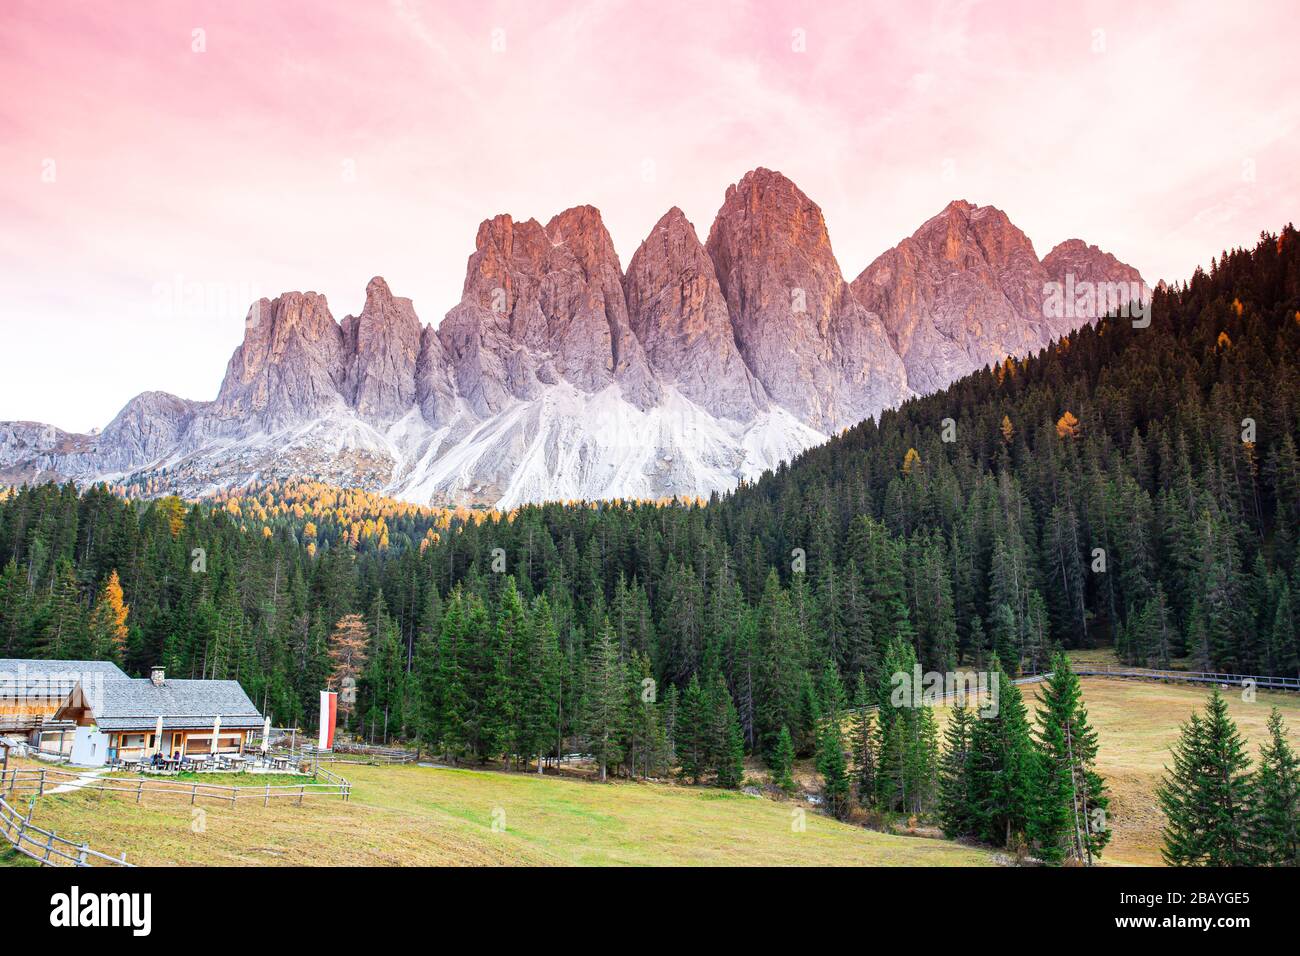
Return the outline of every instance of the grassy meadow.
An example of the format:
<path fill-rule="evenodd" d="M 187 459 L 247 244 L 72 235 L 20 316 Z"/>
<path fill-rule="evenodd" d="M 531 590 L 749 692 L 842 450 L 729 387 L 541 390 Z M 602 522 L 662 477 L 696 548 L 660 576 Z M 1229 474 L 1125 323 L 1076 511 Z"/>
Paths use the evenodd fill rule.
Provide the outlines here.
<path fill-rule="evenodd" d="M 46 796 L 37 802 L 33 820 L 38 825 L 141 865 L 905 865 L 909 866 L 990 865 L 1001 860 L 995 853 L 928 837 L 884 834 L 829 819 L 809 806 L 732 792 L 662 783 L 594 782 L 564 777 L 434 767 L 354 765 L 339 769 L 353 782 L 352 800 L 309 796 L 301 808 L 286 800 L 264 808 L 259 799 L 235 806 L 201 798 L 196 809 L 184 797 L 149 795 L 137 806 L 134 796 L 86 791 Z M 1208 697 L 1209 688 L 1088 677 L 1081 681 L 1090 717 L 1101 738 L 1099 768 L 1111 790 L 1110 824 L 1115 834 L 1103 861 L 1112 865 L 1159 865 L 1161 815 L 1154 795 L 1180 724 Z M 1271 705 L 1280 706 L 1300 747 L 1300 696 L 1262 693 L 1250 704 L 1235 690 L 1227 692 L 1231 714 L 1256 755 Z M 802 761 L 795 776 L 809 790 L 817 786 L 811 767 Z M 1039 684 L 1021 687 L 1032 713 Z M 766 772 L 751 764 L 750 781 L 761 782 Z M 5 851 L 0 864 L 21 862 Z M 246 777 L 222 782 L 263 783 Z M 806 829 L 795 826 L 801 808 Z"/>
<path fill-rule="evenodd" d="M 152 795 L 137 807 L 133 797 L 83 792 L 47 796 L 38 802 L 34 823 L 144 865 L 922 865 L 982 865 L 996 862 L 991 853 L 935 839 L 881 834 L 837 822 L 807 808 L 803 833 L 794 828 L 796 804 L 708 788 L 616 782 L 607 785 L 546 776 L 410 766 L 350 766 L 345 773 L 355 786 L 349 804 L 336 797 L 309 797 L 302 807 L 283 802 L 267 808 L 252 800 L 235 807 L 201 799 L 199 814 L 182 798 Z"/>

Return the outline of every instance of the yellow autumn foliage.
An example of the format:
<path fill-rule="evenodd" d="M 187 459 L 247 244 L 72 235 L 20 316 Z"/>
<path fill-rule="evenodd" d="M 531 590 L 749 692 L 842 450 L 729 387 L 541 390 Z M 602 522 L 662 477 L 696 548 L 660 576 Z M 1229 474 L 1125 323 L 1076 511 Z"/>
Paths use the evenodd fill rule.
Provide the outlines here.
<path fill-rule="evenodd" d="M 1056 431 L 1059 437 L 1072 439 L 1078 436 L 1080 429 L 1079 420 L 1067 409 L 1056 424 Z"/>

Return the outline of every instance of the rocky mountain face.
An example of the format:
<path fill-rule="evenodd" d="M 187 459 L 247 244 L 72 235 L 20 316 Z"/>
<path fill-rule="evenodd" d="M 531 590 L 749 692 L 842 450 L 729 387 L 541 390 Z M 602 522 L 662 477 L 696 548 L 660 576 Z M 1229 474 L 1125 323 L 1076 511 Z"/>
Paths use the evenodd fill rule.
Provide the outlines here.
<path fill-rule="evenodd" d="M 707 247 L 732 319 L 735 340 L 746 363 L 775 401 L 810 426 L 827 433 L 875 415 L 910 395 L 902 363 L 888 340 L 879 316 L 861 305 L 843 279 L 832 250 L 821 210 L 782 174 L 759 168 L 730 188 L 709 234 Z"/>
<path fill-rule="evenodd" d="M 382 278 L 376 277 L 367 285 L 365 305 L 359 317 L 346 316 L 342 324 L 343 352 L 348 357 L 341 393 L 346 403 L 365 419 L 380 422 L 393 422 L 403 416 L 416 401 L 418 392 L 416 372 L 423 343 L 423 327 L 416 315 L 410 299 L 393 296 L 387 284 Z"/>
<path fill-rule="evenodd" d="M 633 255 L 623 285 L 632 331 L 643 347 L 652 371 L 658 378 L 714 416 L 748 423 L 769 406 L 768 394 L 740 354 L 730 314 L 711 259 L 681 210 L 675 207 L 665 214 Z"/>
<path fill-rule="evenodd" d="M 588 205 L 564 211 L 544 225 L 500 215 L 480 224 L 460 300 L 437 327 L 422 325 L 409 299 L 395 296 L 381 277 L 370 280 L 361 313 L 336 322 L 323 295 L 295 291 L 253 303 L 216 400 L 196 403 L 154 391 L 137 396 L 99 435 L 71 435 L 38 423 L 0 422 L 0 482 L 55 478 L 119 483 L 191 496 L 250 480 L 302 476 L 378 490 L 421 503 L 480 503 L 511 507 L 527 501 L 710 494 L 759 475 L 836 431 L 988 364 L 1036 349 L 1088 319 L 1044 317 L 1045 284 L 1066 281 L 1141 283 L 1137 271 L 1078 239 L 1060 244 L 1040 263 L 1029 240 L 998 210 L 956 201 L 848 283 L 840 272 L 820 208 L 780 173 L 758 168 L 729 189 L 704 243 L 679 208 L 668 210 L 622 269 L 599 212 Z"/>
<path fill-rule="evenodd" d="M 931 392 L 978 368 L 1047 345 L 1052 331 L 1042 314 L 1041 297 L 1046 275 L 1027 237 L 999 210 L 956 200 L 891 250 L 882 254 L 855 279 L 851 288 L 861 304 L 881 315 L 891 343 L 903 360 L 910 386 L 919 393 Z"/>
<path fill-rule="evenodd" d="M 501 412 L 513 400 L 530 401 L 561 381 L 589 394 L 617 384 L 621 393 L 640 409 L 652 407 L 660 397 L 640 342 L 631 332 L 618 259 L 598 211 L 586 205 L 560 213 L 543 228 L 534 220 L 516 224 L 509 216 L 499 216 L 482 224 L 470 259 L 461 304 L 449 313 L 438 332 L 457 387 L 475 413 L 485 416 Z"/>

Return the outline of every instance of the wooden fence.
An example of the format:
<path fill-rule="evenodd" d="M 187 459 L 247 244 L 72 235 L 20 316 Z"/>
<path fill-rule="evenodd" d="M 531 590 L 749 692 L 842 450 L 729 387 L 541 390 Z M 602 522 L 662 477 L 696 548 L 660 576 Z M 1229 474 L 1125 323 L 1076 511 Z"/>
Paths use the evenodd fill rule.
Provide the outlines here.
<path fill-rule="evenodd" d="M 142 775 L 135 779 L 116 777 L 93 777 L 55 769 L 12 769 L 0 775 L 0 794 L 9 799 L 24 796 L 41 797 L 61 786 L 68 786 L 66 792 L 85 791 L 123 794 L 135 797 L 135 803 L 141 803 L 145 794 L 187 797 L 193 806 L 201 799 L 226 803 L 234 807 L 239 800 L 260 800 L 265 807 L 273 800 L 293 800 L 300 806 L 307 797 L 340 796 L 345 803 L 350 800 L 351 785 L 347 779 L 318 766 L 312 781 L 299 784 L 233 786 L 152 778 Z"/>
<path fill-rule="evenodd" d="M 1071 669 L 1076 675 L 1139 680 L 1178 682 L 1208 685 L 1219 685 L 1238 689 L 1244 687 L 1246 681 L 1252 681 L 1256 689 L 1300 692 L 1300 678 L 1279 677 L 1171 670 L 1163 670 L 1105 664 L 1071 663 Z M 1043 682 L 1051 677 L 1051 670 L 1012 679 L 1014 685 L 1025 685 Z M 959 690 L 951 692 L 944 692 L 925 699 L 931 704 L 943 704 L 950 698 L 966 696 L 970 691 Z M 865 713 L 876 712 L 878 705 L 871 704 L 861 710 Z"/>
<path fill-rule="evenodd" d="M 1072 671 L 1081 676 L 1097 676 L 1192 683 L 1225 685 L 1238 688 L 1245 686 L 1245 681 L 1250 681 L 1256 689 L 1265 689 L 1300 692 L 1300 677 L 1275 677 L 1221 673 L 1154 669 L 1105 664 L 1073 663 L 1071 667 Z M 1041 679 L 1049 675 L 1035 675 Z"/>
<path fill-rule="evenodd" d="M 394 748 L 386 748 L 357 744 L 337 744 L 333 750 L 323 751 L 307 745 L 302 746 L 299 750 L 289 750 L 283 754 L 295 760 L 322 763 L 333 763 L 375 765 L 404 764 L 417 762 L 417 752 Z"/>
<path fill-rule="evenodd" d="M 45 866 L 133 866 L 126 862 L 124 853 L 119 859 L 94 850 L 84 843 L 77 843 L 58 836 L 54 831 L 49 831 L 34 825 L 30 822 L 30 813 L 24 816 L 16 811 L 6 799 L 0 796 L 0 833 L 15 850 Z"/>

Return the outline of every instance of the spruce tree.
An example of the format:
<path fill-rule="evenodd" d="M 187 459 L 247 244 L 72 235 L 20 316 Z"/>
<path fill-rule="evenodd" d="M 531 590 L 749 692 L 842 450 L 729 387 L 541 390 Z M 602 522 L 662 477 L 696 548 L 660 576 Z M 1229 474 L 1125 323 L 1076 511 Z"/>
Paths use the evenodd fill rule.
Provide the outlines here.
<path fill-rule="evenodd" d="M 837 722 L 826 720 L 820 738 L 816 761 L 817 769 L 822 778 L 824 799 L 829 812 L 838 819 L 846 819 L 850 809 L 850 785 L 841 734 Z"/>
<path fill-rule="evenodd" d="M 907 762 L 907 784 L 908 802 L 906 809 L 910 814 L 921 815 L 929 811 L 934 800 L 939 760 L 938 729 L 933 706 L 925 702 L 915 710 L 915 735 L 909 743 Z"/>
<path fill-rule="evenodd" d="M 1083 703 L 1079 680 L 1065 654 L 1059 652 L 1053 660 L 1051 676 L 1043 683 L 1037 712 L 1035 796 L 1029 835 L 1041 859 L 1055 864 L 1072 859 L 1089 866 L 1109 840 L 1111 831 L 1104 825 L 1109 801 L 1102 778 L 1094 770 L 1098 747 L 1098 735 L 1090 726 Z"/>
<path fill-rule="evenodd" d="M 1250 837 L 1252 862 L 1257 865 L 1300 866 L 1300 763 L 1287 738 L 1287 729 L 1279 710 L 1273 707 L 1268 720 L 1269 740 L 1261 746 L 1259 764 L 1253 777 L 1250 804 Z"/>
<path fill-rule="evenodd" d="M 1029 823 L 1032 794 L 1034 753 L 1026 709 L 1019 689 L 1001 668 L 999 658 L 994 654 L 992 661 L 998 696 L 995 711 L 986 716 L 981 712 L 971 732 L 970 754 L 970 806 L 974 835 L 983 842 L 1014 849 L 1026 831 Z"/>
<path fill-rule="evenodd" d="M 871 702 L 864 674 L 859 672 L 853 700 L 853 707 L 850 720 L 856 781 L 857 800 L 866 809 L 874 804 L 876 783 L 876 760 L 872 720 L 869 710 Z"/>
<path fill-rule="evenodd" d="M 517 725 L 516 740 L 520 756 L 525 761 L 536 755 L 538 774 L 543 772 L 543 756 L 555 743 L 555 728 L 558 718 L 561 672 L 561 662 L 556 628 L 548 600 L 544 594 L 535 599 L 524 634 L 518 681 Z"/>
<path fill-rule="evenodd" d="M 1249 761 L 1240 732 L 1228 715 L 1226 702 L 1216 687 L 1207 703 L 1203 717 L 1193 712 L 1172 751 L 1173 761 L 1157 791 L 1157 800 L 1165 815 L 1163 858 L 1171 866 L 1231 866 L 1249 863 L 1247 840 L 1250 790 Z"/>
<path fill-rule="evenodd" d="M 772 783 L 788 794 L 792 794 L 795 790 L 795 784 L 792 775 L 794 756 L 794 749 L 788 727 L 782 726 L 778 735 L 777 742 L 769 762 Z"/>
<path fill-rule="evenodd" d="M 682 697 L 676 721 L 675 744 L 679 762 L 680 776 L 684 779 L 689 778 L 693 784 L 699 784 L 707 771 L 708 747 L 706 737 L 706 725 L 707 703 L 697 675 L 692 676 Z"/>
<path fill-rule="evenodd" d="M 589 749 L 599 768 L 599 779 L 603 782 L 607 779 L 608 767 L 619 764 L 623 754 L 621 744 L 626 716 L 626 678 L 625 671 L 609 621 L 605 620 L 598 636 L 592 645 L 588 662 L 584 699 L 584 726 Z"/>
<path fill-rule="evenodd" d="M 922 698 L 922 688 L 912 686 L 918 666 L 915 652 L 909 640 L 901 634 L 892 640 L 884 656 L 876 698 L 878 703 L 876 715 L 878 763 L 875 774 L 876 803 L 883 812 L 922 813 L 927 809 L 933 794 L 935 773 L 937 769 L 937 729 L 931 708 Z"/>
<path fill-rule="evenodd" d="M 737 789 L 742 785 L 744 778 L 744 743 L 737 712 L 729 693 L 725 693 L 724 684 L 724 729 L 723 736 L 719 743 L 719 751 L 717 759 L 717 783 L 720 788 Z"/>
<path fill-rule="evenodd" d="M 972 835 L 974 826 L 971 804 L 971 771 L 970 750 L 972 727 L 975 717 L 963 702 L 952 708 L 944 735 L 945 743 L 939 774 L 939 820 L 945 834 L 950 840 Z"/>

